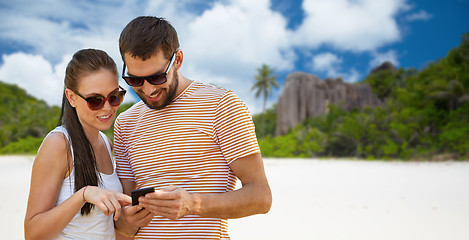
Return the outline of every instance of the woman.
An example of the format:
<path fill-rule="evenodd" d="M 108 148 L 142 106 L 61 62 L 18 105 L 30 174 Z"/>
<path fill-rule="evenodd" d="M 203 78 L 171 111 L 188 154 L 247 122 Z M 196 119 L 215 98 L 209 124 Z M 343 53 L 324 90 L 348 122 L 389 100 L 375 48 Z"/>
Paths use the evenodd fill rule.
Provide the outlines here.
<path fill-rule="evenodd" d="M 58 127 L 53 130 L 47 135 L 39 149 L 33 164 L 29 197 L 25 220 L 25 239 L 115 239 L 114 228 L 114 221 L 118 219 L 121 213 L 121 205 L 131 204 L 131 197 L 122 194 L 122 187 L 116 174 L 111 151 L 111 141 L 99 130 L 106 130 L 111 126 L 119 106 L 124 98 L 125 92 L 118 84 L 118 75 L 115 62 L 102 50 L 87 49 L 76 52 L 67 67 L 65 77 L 65 86 L 62 104 L 62 111 Z"/>

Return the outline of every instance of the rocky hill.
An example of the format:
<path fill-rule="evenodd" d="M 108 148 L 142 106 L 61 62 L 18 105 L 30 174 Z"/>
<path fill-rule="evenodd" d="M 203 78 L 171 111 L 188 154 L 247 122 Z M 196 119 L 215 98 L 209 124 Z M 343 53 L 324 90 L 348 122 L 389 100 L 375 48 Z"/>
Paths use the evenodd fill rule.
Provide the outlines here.
<path fill-rule="evenodd" d="M 288 132 L 289 129 L 297 125 L 307 118 L 310 118 L 327 113 L 329 104 L 341 105 L 343 109 L 350 111 L 355 108 L 361 109 L 366 106 L 375 107 L 383 104 L 372 91 L 371 85 L 365 83 L 351 84 L 343 82 L 342 78 L 322 80 L 315 76 L 304 72 L 294 72 L 287 76 L 284 85 L 283 90 L 279 98 L 277 108 L 277 118 L 276 135 L 282 135 Z"/>

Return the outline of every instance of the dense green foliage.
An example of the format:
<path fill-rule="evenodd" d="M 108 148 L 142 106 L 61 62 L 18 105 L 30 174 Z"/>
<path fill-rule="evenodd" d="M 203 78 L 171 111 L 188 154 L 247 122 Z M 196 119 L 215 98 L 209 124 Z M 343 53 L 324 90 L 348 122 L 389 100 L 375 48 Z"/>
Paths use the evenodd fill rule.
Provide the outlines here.
<path fill-rule="evenodd" d="M 0 124 L 1 128 L 0 137 L 0 153 L 35 153 L 40 145 L 44 136 L 57 125 L 60 114 L 60 108 L 48 106 L 46 102 L 38 100 L 28 94 L 22 89 L 15 85 L 0 82 Z"/>
<path fill-rule="evenodd" d="M 4 83 L 0 81 L 0 136 L 0 154 L 36 154 L 38 149 L 47 133 L 57 126 L 60 115 L 60 108 L 57 106 L 50 106 L 45 102 L 37 99 L 27 94 L 26 91 L 15 85 Z M 130 107 L 133 103 L 127 103 L 120 106 L 118 110 L 118 114 Z M 113 126 L 108 130 L 104 132 L 112 141 L 113 137 Z"/>
<path fill-rule="evenodd" d="M 277 113 L 276 104 L 272 106 L 272 107 L 265 110 L 265 114 L 257 114 L 252 116 L 253 120 L 256 125 L 255 132 L 256 130 L 256 135 L 261 138 L 262 138 L 262 131 L 260 126 L 262 121 L 264 122 L 264 136 L 267 137 L 271 137 L 275 136 Z M 264 117 L 264 119 L 261 118 Z"/>
<path fill-rule="evenodd" d="M 41 144 L 43 140 L 43 137 L 34 137 L 28 136 L 24 138 L 22 138 L 14 142 L 12 142 L 1 148 L 0 149 L 0 154 L 36 154 L 38 149 Z"/>
<path fill-rule="evenodd" d="M 270 127 L 265 138 L 258 140 L 264 157 L 357 157 L 371 159 L 430 159 L 434 156 L 446 154 L 449 158 L 462 159 L 469 159 L 469 34 L 465 34 L 459 47 L 450 51 L 447 57 L 431 64 L 421 71 L 413 69 L 399 69 L 395 71 L 384 71 L 374 74 L 370 74 L 364 81 L 370 83 L 375 93 L 381 99 L 385 101 L 384 106 L 373 109 L 365 109 L 361 111 L 346 112 L 336 106 L 330 106 L 330 112 L 326 115 L 306 120 L 298 126 L 292 129 L 287 135 L 274 137 L 274 132 Z M 260 116 L 253 116 L 256 125 Z"/>

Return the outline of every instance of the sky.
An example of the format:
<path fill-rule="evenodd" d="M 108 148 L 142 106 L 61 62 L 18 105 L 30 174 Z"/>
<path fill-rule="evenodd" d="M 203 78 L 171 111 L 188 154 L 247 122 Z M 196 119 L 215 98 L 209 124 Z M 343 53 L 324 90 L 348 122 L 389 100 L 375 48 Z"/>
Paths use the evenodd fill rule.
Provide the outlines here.
<path fill-rule="evenodd" d="M 233 90 L 246 104 L 253 114 L 262 112 L 262 98 L 255 98 L 255 92 L 251 90 L 258 68 L 265 63 L 275 70 L 274 74 L 280 85 L 268 99 L 268 105 L 275 103 L 282 90 L 283 83 L 290 72 L 302 71 L 323 79 L 341 77 L 345 82 L 353 83 L 362 81 L 372 69 L 385 61 L 391 61 L 396 67 L 421 69 L 429 64 L 446 56 L 451 49 L 459 46 L 462 34 L 469 32 L 469 0 L 243 0 L 182 0 L 178 1 L 154 0 L 30 0 L 18 0 L 14 1 L 0 0 L 0 81 L 15 84 L 25 89 L 28 93 L 53 105 L 60 106 L 65 68 L 74 53 L 82 48 L 97 48 L 106 51 L 116 62 L 119 70 L 123 67 L 118 48 L 118 39 L 121 31 L 129 21 L 138 16 L 147 15 L 163 17 L 170 21 L 178 32 L 181 48 L 184 54 L 184 61 L 180 72 L 187 78 Z M 127 94 L 125 101 L 139 101 L 135 94 Z M 120 78 L 120 85 L 131 90 L 124 81 Z"/>

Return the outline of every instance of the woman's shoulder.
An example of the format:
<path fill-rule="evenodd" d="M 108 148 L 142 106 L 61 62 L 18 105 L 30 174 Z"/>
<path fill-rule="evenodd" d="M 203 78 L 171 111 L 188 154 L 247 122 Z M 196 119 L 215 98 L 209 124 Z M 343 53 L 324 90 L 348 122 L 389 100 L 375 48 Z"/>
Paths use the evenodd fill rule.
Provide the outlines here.
<path fill-rule="evenodd" d="M 65 149 L 64 147 L 67 147 L 69 144 L 69 136 L 67 131 L 65 127 L 61 126 L 58 126 L 47 134 L 47 136 L 45 137 L 41 146 L 42 148 L 42 145 L 49 145 L 56 146 L 57 148 L 61 147 Z"/>
<path fill-rule="evenodd" d="M 52 163 L 56 161 L 61 162 L 70 153 L 69 148 L 69 142 L 66 133 L 58 131 L 51 131 L 44 139 L 39 149 L 37 154 L 36 159 L 43 159 L 49 163 Z"/>
<path fill-rule="evenodd" d="M 69 143 L 67 134 L 66 133 L 58 131 L 52 131 L 45 137 L 41 146 L 41 149 L 43 145 L 49 145 L 54 146 L 58 151 L 62 146 L 62 148 L 68 146 Z"/>
<path fill-rule="evenodd" d="M 71 153 L 67 137 L 66 137 L 65 133 L 52 131 L 45 137 L 40 147 L 39 148 L 33 164 L 33 172 L 47 172 L 49 177 L 56 177 L 59 179 L 63 179 L 68 176 L 73 166 L 73 159 L 70 155 Z"/>

